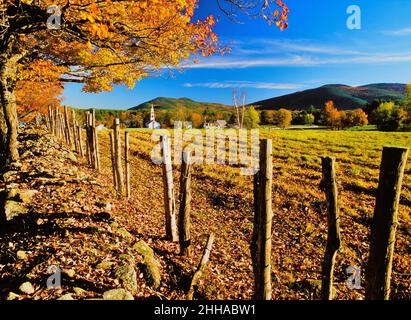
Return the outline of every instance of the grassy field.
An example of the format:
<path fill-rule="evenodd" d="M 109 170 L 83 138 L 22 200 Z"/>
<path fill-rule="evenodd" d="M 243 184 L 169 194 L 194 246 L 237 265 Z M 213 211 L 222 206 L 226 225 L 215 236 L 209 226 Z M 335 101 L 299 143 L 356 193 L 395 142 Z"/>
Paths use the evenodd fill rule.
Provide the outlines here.
<path fill-rule="evenodd" d="M 370 223 L 373 213 L 382 150 L 382 146 L 398 146 L 411 147 L 411 133 L 386 133 L 374 131 L 276 130 L 260 130 L 260 138 L 273 139 L 273 164 L 274 168 L 273 187 L 273 250 L 272 255 L 273 277 L 273 298 L 278 299 L 316 299 L 327 232 L 325 209 L 325 197 L 319 186 L 321 178 L 320 156 L 335 156 L 337 163 L 337 177 L 341 215 L 342 248 L 337 258 L 336 279 L 337 299 L 363 299 L 365 290 L 349 290 L 345 283 L 348 278 L 345 269 L 351 265 L 360 267 L 363 282 L 368 255 Z M 216 244 L 212 252 L 210 266 L 199 294 L 207 299 L 251 299 L 253 283 L 249 249 L 253 220 L 252 177 L 240 175 L 239 166 L 219 165 L 193 165 L 193 222 L 192 233 L 196 254 L 200 255 L 207 234 L 212 231 L 216 233 Z M 152 241 L 154 233 L 164 234 L 163 221 L 161 167 L 151 163 L 150 157 L 151 151 L 156 142 L 151 141 L 152 132 L 147 130 L 132 130 L 131 134 L 132 164 L 132 187 L 135 206 L 150 212 L 142 216 L 139 209 L 131 212 L 127 220 L 139 219 L 138 233 Z M 407 164 L 400 201 L 399 223 L 393 269 L 392 298 L 411 298 L 411 160 Z M 198 261 L 183 261 L 169 249 L 163 240 L 154 241 L 154 246 L 183 270 L 191 269 Z M 108 173 L 110 166 L 108 132 L 101 132 L 101 139 L 105 156 L 104 162 Z M 177 299 L 181 294 L 170 289 L 166 294 Z M 175 165 L 174 178 L 178 182 L 179 166 Z M 155 194 L 155 199 L 151 198 L 146 194 Z"/>

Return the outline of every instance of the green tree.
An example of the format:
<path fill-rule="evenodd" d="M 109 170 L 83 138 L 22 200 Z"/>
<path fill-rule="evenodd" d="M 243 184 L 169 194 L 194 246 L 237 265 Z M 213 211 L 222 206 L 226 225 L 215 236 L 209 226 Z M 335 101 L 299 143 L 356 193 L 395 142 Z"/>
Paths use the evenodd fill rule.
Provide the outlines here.
<path fill-rule="evenodd" d="M 303 120 L 304 124 L 306 124 L 310 125 L 314 123 L 315 121 L 315 116 L 311 113 L 306 113 L 305 115 L 304 113 Z"/>
<path fill-rule="evenodd" d="M 393 102 L 385 102 L 380 104 L 378 108 L 373 112 L 373 118 L 378 129 L 384 131 L 396 131 L 402 129 L 407 122 L 407 112 L 401 107 L 397 105 Z"/>
<path fill-rule="evenodd" d="M 252 106 L 251 106 L 247 108 L 244 114 L 244 124 L 243 122 L 244 127 L 249 129 L 258 127 L 258 125 L 260 122 L 260 116 L 258 111 Z"/>

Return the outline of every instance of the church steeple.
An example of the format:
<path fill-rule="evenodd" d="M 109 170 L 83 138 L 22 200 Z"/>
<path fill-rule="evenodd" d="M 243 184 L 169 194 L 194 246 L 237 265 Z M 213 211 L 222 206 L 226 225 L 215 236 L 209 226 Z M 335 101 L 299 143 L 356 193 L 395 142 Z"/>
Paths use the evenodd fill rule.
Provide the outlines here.
<path fill-rule="evenodd" d="M 156 121 L 155 120 L 154 107 L 155 106 L 151 105 L 151 109 L 150 122 Z"/>

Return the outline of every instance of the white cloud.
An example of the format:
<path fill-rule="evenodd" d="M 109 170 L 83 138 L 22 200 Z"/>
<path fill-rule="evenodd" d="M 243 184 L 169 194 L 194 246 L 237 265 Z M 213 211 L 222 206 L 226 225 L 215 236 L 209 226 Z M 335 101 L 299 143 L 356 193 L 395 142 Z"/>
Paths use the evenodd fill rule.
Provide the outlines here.
<path fill-rule="evenodd" d="M 262 82 L 240 81 L 225 81 L 221 82 L 210 82 L 190 83 L 186 83 L 182 85 L 189 88 L 194 87 L 202 87 L 215 89 L 238 88 L 250 88 L 259 89 L 282 90 L 290 90 L 297 89 L 303 87 L 303 85 L 299 84 L 276 83 Z"/>
<path fill-rule="evenodd" d="M 355 64 L 359 63 L 368 64 L 411 62 L 411 53 L 403 53 L 401 54 L 363 54 L 359 56 L 353 55 L 352 56 L 338 57 L 301 56 L 295 55 L 282 58 L 276 57 L 243 57 L 223 56 L 204 59 L 196 64 L 185 64 L 181 66 L 184 68 L 221 69 L 231 69 L 257 67 L 308 67 L 325 65 L 330 64 L 336 64 L 340 65 L 345 64 Z"/>
<path fill-rule="evenodd" d="M 402 36 L 411 35 L 411 28 L 405 28 L 396 30 L 391 30 L 383 31 L 382 33 L 387 35 L 398 36 Z"/>

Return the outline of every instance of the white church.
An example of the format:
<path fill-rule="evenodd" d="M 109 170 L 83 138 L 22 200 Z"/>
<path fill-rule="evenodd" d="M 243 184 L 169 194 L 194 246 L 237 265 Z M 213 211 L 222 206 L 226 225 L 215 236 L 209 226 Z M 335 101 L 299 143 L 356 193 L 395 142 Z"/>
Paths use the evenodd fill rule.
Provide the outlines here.
<path fill-rule="evenodd" d="M 160 129 L 160 122 L 159 124 L 156 120 L 155 122 L 154 106 L 152 104 L 151 108 L 150 121 L 145 124 L 146 128 L 151 129 Z"/>

